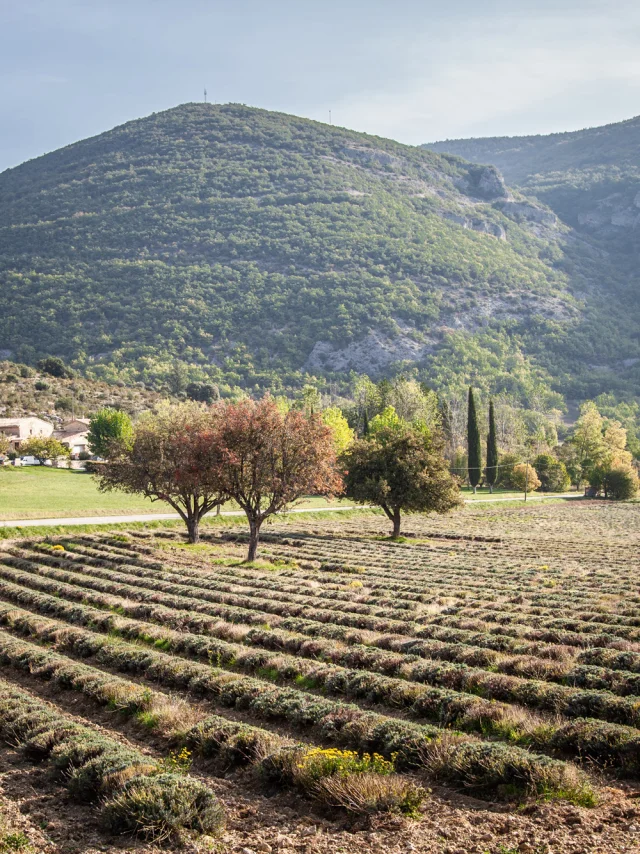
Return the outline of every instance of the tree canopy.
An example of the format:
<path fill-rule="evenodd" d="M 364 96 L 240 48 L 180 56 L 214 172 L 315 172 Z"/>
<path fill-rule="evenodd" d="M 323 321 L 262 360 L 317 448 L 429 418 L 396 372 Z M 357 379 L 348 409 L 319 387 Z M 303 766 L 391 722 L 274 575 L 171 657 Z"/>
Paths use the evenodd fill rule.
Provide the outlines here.
<path fill-rule="evenodd" d="M 467 442 L 468 470 L 469 481 L 475 494 L 477 485 L 479 484 L 482 476 L 482 461 L 481 440 L 474 394 L 472 386 L 468 392 Z"/>
<path fill-rule="evenodd" d="M 318 413 L 307 413 L 293 409 L 283 413 L 275 401 L 267 397 L 259 401 L 244 399 L 237 403 L 220 403 L 213 410 L 217 423 L 216 441 L 220 460 L 218 471 L 220 490 L 234 500 L 246 514 L 250 529 L 248 561 L 253 561 L 256 557 L 261 527 L 267 517 L 289 508 L 304 495 L 313 494 L 333 495 L 341 490 L 342 484 L 336 468 L 335 434 Z"/>
<path fill-rule="evenodd" d="M 109 407 L 105 407 L 98 411 L 90 420 L 88 435 L 88 441 L 91 452 L 95 455 L 105 459 L 110 456 L 111 448 L 118 445 L 126 445 L 130 443 L 133 437 L 133 426 L 130 418 L 125 412 Z"/>
<path fill-rule="evenodd" d="M 369 437 L 354 441 L 339 459 L 344 472 L 345 495 L 358 503 L 378 505 L 393 524 L 392 536 L 399 537 L 401 530 L 401 513 L 443 513 L 460 504 L 458 480 L 450 474 L 442 453 L 442 438 L 410 426 L 393 424 L 378 427 Z"/>
<path fill-rule="evenodd" d="M 137 424 L 132 438 L 122 436 L 109 446 L 109 461 L 96 473 L 101 491 L 121 490 L 128 493 L 144 495 L 152 501 L 165 501 L 177 512 L 186 524 L 190 543 L 198 543 L 200 521 L 205 514 L 226 500 L 228 495 L 221 486 L 220 467 L 221 458 L 218 439 L 219 431 L 218 418 L 195 404 L 184 404 L 165 407 L 154 413 L 145 413 Z"/>
<path fill-rule="evenodd" d="M 69 456 L 70 452 L 68 447 L 52 436 L 48 437 L 42 436 L 33 436 L 20 443 L 20 452 L 21 456 L 32 456 L 37 459 L 40 465 L 44 465 L 47 461 Z"/>
<path fill-rule="evenodd" d="M 499 454 L 498 449 L 494 403 L 491 399 L 489 406 L 489 430 L 487 438 L 487 453 L 486 460 L 485 479 L 490 488 L 490 492 L 493 492 L 493 487 L 497 479 L 498 475 Z"/>

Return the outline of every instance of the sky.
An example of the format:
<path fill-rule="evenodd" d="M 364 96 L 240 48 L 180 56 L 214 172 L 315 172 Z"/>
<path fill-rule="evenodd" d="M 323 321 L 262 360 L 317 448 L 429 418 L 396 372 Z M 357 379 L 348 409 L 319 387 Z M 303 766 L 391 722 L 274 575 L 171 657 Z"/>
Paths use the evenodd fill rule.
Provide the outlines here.
<path fill-rule="evenodd" d="M 640 3 L 633 0 L 411 0 L 0 0 L 0 170 L 128 121 L 185 102 L 203 100 L 205 86 L 210 101 L 221 103 L 232 101 L 327 121 L 335 124 L 413 144 L 457 137 L 546 133 L 606 124 L 640 114 Z"/>

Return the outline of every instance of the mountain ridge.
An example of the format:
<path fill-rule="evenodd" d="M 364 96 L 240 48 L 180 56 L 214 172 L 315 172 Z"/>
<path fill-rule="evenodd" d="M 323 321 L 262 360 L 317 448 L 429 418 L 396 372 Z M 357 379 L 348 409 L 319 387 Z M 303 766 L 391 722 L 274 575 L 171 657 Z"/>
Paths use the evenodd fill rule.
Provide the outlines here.
<path fill-rule="evenodd" d="M 157 383 L 181 365 L 191 378 L 207 377 L 227 389 L 278 389 L 308 382 L 345 382 L 353 369 L 379 375 L 407 370 L 434 384 L 479 381 L 492 388 L 516 387 L 520 395 L 540 381 L 578 397 L 610 386 L 610 364 L 640 357 L 640 346 L 625 327 L 627 311 L 625 288 L 600 286 L 610 262 L 544 204 L 505 184 L 497 168 L 292 116 L 236 105 L 187 104 L 131 122 L 0 173 L 0 283 L 9 298 L 0 323 L 0 355 L 28 362 L 49 353 L 63 356 L 91 376 Z M 589 366 L 591 329 L 602 306 L 606 305 L 606 329 L 621 326 L 623 333 L 604 347 L 604 374 Z M 633 382 L 635 362 L 623 370 L 618 384 Z"/>
<path fill-rule="evenodd" d="M 490 163 L 498 167 L 509 182 L 528 194 L 536 196 L 550 206 L 565 222 L 597 239 L 616 240 L 616 248 L 630 251 L 638 245 L 636 234 L 635 247 L 624 244 L 628 229 L 640 228 L 640 115 L 627 120 L 577 131 L 543 135 L 457 139 L 426 144 L 424 148 L 442 153 L 451 153 L 475 162 Z"/>

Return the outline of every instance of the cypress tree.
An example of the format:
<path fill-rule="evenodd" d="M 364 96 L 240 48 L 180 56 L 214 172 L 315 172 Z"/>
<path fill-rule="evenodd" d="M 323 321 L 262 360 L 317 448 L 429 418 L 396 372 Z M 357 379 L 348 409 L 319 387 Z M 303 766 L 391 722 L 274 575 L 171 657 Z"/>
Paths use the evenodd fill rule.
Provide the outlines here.
<path fill-rule="evenodd" d="M 498 452 L 496 431 L 494 406 L 493 401 L 490 401 L 489 408 L 489 431 L 487 439 L 486 472 L 486 480 L 489 486 L 490 493 L 492 493 L 494 485 L 497 479 L 498 469 Z"/>
<path fill-rule="evenodd" d="M 481 440 L 478 426 L 475 402 L 472 387 L 470 387 L 468 398 L 468 421 L 467 428 L 468 450 L 468 470 L 469 480 L 475 495 L 477 486 L 481 478 L 482 459 L 481 454 Z"/>
<path fill-rule="evenodd" d="M 362 437 L 368 437 L 369 433 L 369 422 L 368 413 L 365 408 L 363 418 L 363 422 Z"/>

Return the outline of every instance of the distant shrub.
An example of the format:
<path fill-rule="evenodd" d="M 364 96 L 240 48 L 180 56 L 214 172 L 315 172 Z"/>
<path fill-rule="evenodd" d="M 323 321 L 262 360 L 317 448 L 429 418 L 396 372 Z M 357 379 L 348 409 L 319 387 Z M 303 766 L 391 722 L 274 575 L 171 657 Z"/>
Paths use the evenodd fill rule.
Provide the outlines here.
<path fill-rule="evenodd" d="M 496 482 L 496 486 L 505 489 L 515 489 L 513 481 L 513 472 L 516 465 L 518 465 L 520 459 L 518 455 L 514 454 L 502 454 L 499 459 L 498 475 Z"/>
<path fill-rule="evenodd" d="M 62 412 L 72 412 L 74 407 L 74 402 L 72 397 L 68 396 L 64 396 L 55 400 L 54 405 L 55 409 Z"/>
<path fill-rule="evenodd" d="M 45 391 L 49 389 L 49 383 L 43 380 L 39 380 L 35 382 L 34 387 L 37 391 Z"/>
<path fill-rule="evenodd" d="M 73 370 L 67 367 L 61 358 L 48 356 L 42 359 L 37 362 L 37 369 L 56 378 L 73 378 L 75 374 L 74 374 Z"/>
<path fill-rule="evenodd" d="M 638 494 L 639 486 L 638 476 L 633 469 L 624 467 L 614 468 L 606 475 L 606 487 L 607 497 L 616 500 L 628 500 L 633 498 Z"/>
<path fill-rule="evenodd" d="M 549 454 L 540 454 L 534 459 L 533 464 L 541 484 L 540 488 L 542 492 L 564 492 L 570 485 L 570 478 L 564 463 Z"/>
<path fill-rule="evenodd" d="M 532 491 L 537 489 L 541 486 L 541 482 L 534 467 L 525 463 L 516 465 L 513 469 L 512 476 L 512 483 L 514 488 L 521 491 L 527 490 Z"/>
<path fill-rule="evenodd" d="M 187 385 L 185 390 L 187 397 L 193 400 L 207 403 L 211 403 L 215 400 L 219 399 L 220 396 L 218 388 L 216 385 L 210 383 L 196 382 L 192 382 Z"/>

